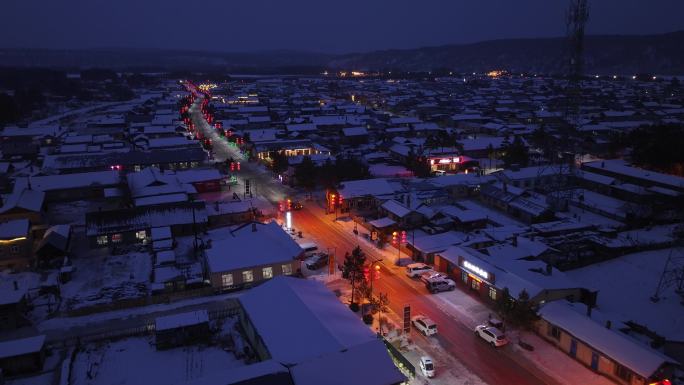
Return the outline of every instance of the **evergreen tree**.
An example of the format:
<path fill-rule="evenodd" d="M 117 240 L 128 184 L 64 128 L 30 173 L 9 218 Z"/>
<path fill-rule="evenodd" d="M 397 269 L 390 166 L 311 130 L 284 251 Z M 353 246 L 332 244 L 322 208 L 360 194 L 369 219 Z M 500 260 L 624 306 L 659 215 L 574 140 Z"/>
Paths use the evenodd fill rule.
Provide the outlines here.
<path fill-rule="evenodd" d="M 343 275 L 350 283 L 352 291 L 351 301 L 352 305 L 350 306 L 355 306 L 355 297 L 357 286 L 360 282 L 364 281 L 363 269 L 366 262 L 366 257 L 364 252 L 358 246 L 353 249 L 352 253 L 346 253 L 342 271 Z"/>

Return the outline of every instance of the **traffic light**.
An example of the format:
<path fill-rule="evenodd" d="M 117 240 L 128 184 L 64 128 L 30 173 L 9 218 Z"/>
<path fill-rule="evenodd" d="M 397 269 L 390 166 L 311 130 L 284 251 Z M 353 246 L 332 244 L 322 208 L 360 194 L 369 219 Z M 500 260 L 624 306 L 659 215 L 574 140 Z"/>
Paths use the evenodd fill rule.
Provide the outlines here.
<path fill-rule="evenodd" d="M 392 234 L 392 245 L 397 245 L 397 238 L 398 234 L 397 231 L 394 231 Z"/>

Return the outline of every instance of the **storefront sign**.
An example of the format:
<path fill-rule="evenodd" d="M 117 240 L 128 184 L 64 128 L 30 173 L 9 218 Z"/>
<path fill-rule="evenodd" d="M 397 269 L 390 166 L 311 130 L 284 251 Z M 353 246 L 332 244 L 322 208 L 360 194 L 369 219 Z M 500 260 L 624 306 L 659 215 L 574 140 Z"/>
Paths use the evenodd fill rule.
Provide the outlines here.
<path fill-rule="evenodd" d="M 468 271 L 481 278 L 485 280 L 494 283 L 494 276 L 490 273 L 484 269 L 464 259 L 461 259 L 461 266 L 468 270 Z"/>

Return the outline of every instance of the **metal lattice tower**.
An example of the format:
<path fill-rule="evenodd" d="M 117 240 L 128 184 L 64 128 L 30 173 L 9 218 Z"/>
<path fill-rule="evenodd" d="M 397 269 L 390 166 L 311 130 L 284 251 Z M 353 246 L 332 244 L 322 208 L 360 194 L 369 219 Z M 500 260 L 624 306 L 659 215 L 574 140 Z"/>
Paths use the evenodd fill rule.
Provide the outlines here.
<path fill-rule="evenodd" d="M 684 251 L 681 240 L 676 246 L 671 248 L 663 271 L 658 282 L 655 292 L 651 299 L 654 302 L 658 302 L 665 291 L 673 287 L 677 293 L 684 298 Z"/>

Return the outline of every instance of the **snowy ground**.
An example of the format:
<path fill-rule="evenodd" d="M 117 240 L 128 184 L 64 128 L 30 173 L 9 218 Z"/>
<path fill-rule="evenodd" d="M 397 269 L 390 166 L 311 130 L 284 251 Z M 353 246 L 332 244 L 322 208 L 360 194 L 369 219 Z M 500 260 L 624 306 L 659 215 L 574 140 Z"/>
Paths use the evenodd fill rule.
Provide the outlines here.
<path fill-rule="evenodd" d="M 190 346 L 161 351 L 156 351 L 149 338 L 133 338 L 102 344 L 90 344 L 76 356 L 72 373 L 71 384 L 76 385 L 136 385 L 140 384 L 155 385 L 165 385 L 182 383 L 199 378 L 214 372 L 244 365 L 242 361 L 236 359 L 232 352 L 227 352 L 218 347 L 208 346 Z M 132 368 L 137 368 L 145 370 L 129 370 Z"/>
<path fill-rule="evenodd" d="M 105 303 L 128 298 L 134 298 L 147 295 L 151 269 L 151 257 L 148 253 L 134 252 L 120 255 L 95 255 L 85 258 L 74 258 L 72 262 L 75 268 L 71 281 L 61 286 L 61 293 L 63 300 L 62 310 L 68 310 Z"/>

